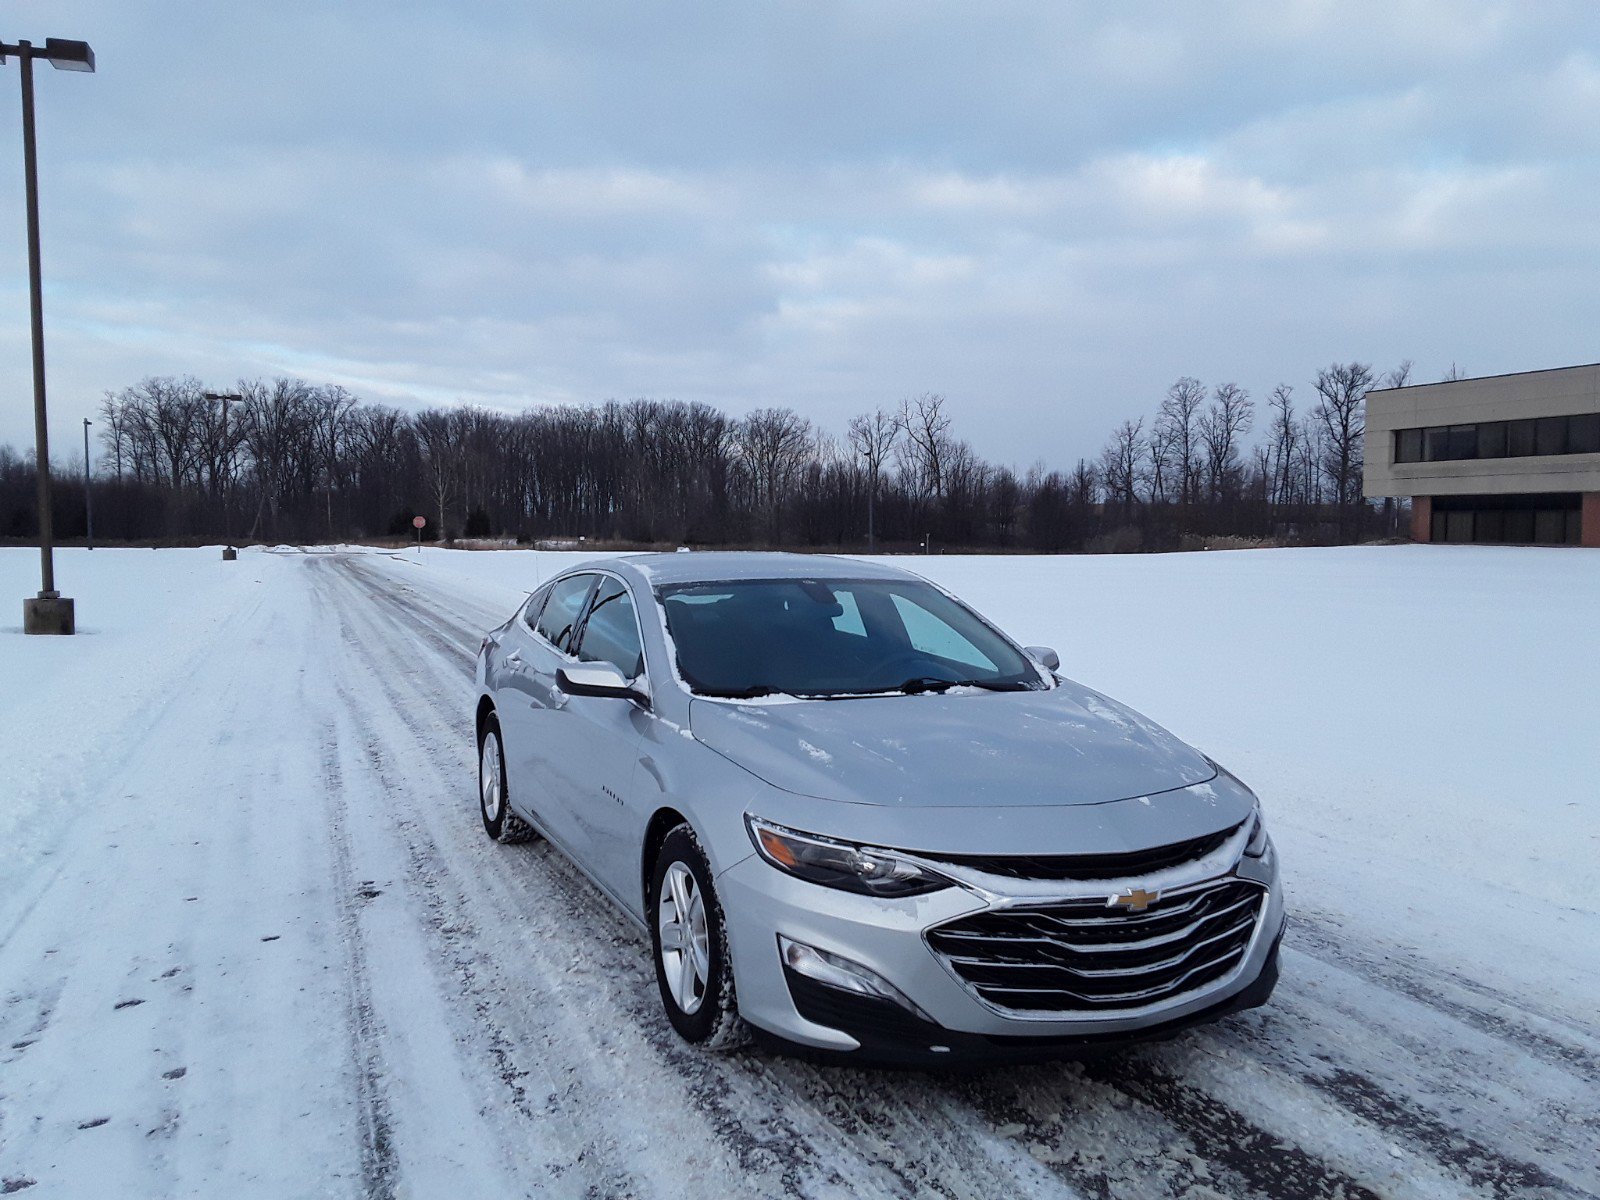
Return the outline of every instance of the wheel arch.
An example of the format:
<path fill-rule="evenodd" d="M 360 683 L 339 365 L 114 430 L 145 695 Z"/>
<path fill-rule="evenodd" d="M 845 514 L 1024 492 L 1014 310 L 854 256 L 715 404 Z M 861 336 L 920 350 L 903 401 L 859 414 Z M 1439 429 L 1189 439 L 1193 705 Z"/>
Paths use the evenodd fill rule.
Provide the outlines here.
<path fill-rule="evenodd" d="M 672 807 L 663 805 L 653 813 L 647 826 L 642 846 L 639 877 L 641 904 L 640 911 L 646 913 L 648 921 L 650 880 L 657 856 L 669 832 L 681 824 L 691 824 L 681 812 Z"/>
<path fill-rule="evenodd" d="M 477 744 L 481 745 L 488 719 L 495 714 L 495 707 L 490 695 L 481 696 L 477 705 L 475 720 L 475 734 Z"/>

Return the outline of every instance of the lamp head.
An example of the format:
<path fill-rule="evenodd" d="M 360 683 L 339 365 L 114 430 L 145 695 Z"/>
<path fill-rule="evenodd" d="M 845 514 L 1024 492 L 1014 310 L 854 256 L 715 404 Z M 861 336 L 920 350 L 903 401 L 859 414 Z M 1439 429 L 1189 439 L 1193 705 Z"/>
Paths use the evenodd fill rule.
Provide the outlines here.
<path fill-rule="evenodd" d="M 87 42 L 81 41 L 51 38 L 47 38 L 43 55 L 56 69 L 90 73 L 95 72 L 95 55 Z"/>

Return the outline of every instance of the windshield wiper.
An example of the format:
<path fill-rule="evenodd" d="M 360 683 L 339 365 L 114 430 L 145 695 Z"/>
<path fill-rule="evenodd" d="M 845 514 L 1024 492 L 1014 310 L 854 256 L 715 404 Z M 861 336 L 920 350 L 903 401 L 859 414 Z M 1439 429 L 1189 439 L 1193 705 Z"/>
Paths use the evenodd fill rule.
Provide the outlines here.
<path fill-rule="evenodd" d="M 973 687 L 993 691 L 1007 691 L 1026 690 L 1028 685 L 1020 682 L 970 679 L 966 680 L 949 680 L 933 677 L 915 677 L 906 681 L 894 689 L 910 695 L 932 692 L 944 692 L 957 687 Z"/>
<path fill-rule="evenodd" d="M 745 688 L 728 689 L 695 688 L 696 694 L 712 698 L 747 699 L 783 694 L 782 690 L 768 685 L 753 685 Z"/>

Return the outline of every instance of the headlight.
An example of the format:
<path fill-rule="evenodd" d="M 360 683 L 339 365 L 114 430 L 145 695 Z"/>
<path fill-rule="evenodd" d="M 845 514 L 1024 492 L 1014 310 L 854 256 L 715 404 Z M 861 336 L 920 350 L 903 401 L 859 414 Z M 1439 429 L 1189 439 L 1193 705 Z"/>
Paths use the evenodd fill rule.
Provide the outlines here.
<path fill-rule="evenodd" d="M 1250 839 L 1245 849 L 1244 854 L 1249 857 L 1260 858 L 1264 856 L 1272 846 L 1259 806 L 1252 816 L 1253 824 Z"/>
<path fill-rule="evenodd" d="M 862 894 L 896 898 L 923 894 L 951 886 L 951 881 L 888 850 L 861 846 L 791 830 L 746 813 L 747 828 L 758 852 L 768 863 L 796 877 L 825 886 Z"/>

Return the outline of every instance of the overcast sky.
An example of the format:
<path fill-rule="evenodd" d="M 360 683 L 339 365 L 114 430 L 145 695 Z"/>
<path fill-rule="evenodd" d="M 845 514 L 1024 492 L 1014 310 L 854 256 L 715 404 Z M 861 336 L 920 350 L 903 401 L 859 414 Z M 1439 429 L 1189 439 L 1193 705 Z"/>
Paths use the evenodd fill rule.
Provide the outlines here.
<path fill-rule="evenodd" d="M 947 395 L 960 434 L 995 461 L 1063 465 L 1096 452 L 1119 419 L 1151 410 L 1177 375 L 1237 381 L 1258 397 L 1283 380 L 1309 401 L 1314 370 L 1334 360 L 1414 361 L 1421 380 L 1600 360 L 1600 6 L 1589 0 L 1180 3 L 709 2 L 536 4 L 485 0 L 144 4 L 122 0 L 25 0 L 7 5 L 0 40 L 83 38 L 97 50 L 99 74 L 37 73 L 53 451 L 65 461 L 103 393 L 151 374 L 193 374 L 214 385 L 288 372 L 407 407 L 464 400 L 503 408 L 645 396 L 703 400 L 734 410 L 785 403 L 837 432 L 850 414 L 930 390 Z M 0 443 L 33 444 L 17 66 L 0 67 Z"/>

